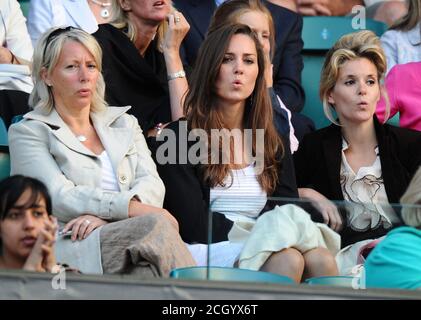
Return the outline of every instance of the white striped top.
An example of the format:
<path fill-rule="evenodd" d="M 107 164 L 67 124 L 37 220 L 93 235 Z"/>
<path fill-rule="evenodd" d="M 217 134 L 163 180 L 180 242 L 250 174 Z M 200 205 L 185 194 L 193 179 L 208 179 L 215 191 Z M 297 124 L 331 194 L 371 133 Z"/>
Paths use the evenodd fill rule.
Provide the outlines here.
<path fill-rule="evenodd" d="M 229 219 L 233 221 L 241 220 L 244 221 L 255 221 L 259 214 L 266 204 L 267 198 L 266 192 L 261 188 L 254 170 L 254 165 L 249 165 L 248 167 L 236 170 L 231 170 L 232 172 L 233 183 L 231 185 L 231 175 L 228 175 L 224 180 L 225 186 L 218 186 L 210 189 L 210 210 L 213 212 L 218 212 L 223 214 Z"/>

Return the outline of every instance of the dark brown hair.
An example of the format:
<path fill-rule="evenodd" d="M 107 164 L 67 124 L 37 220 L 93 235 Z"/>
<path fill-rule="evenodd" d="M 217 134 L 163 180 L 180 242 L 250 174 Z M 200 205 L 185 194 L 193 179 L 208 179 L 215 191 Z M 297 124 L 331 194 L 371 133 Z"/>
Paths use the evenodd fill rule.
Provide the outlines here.
<path fill-rule="evenodd" d="M 19 175 L 15 175 L 5 179 L 0 182 L 0 219 L 4 220 L 9 212 L 15 205 L 19 199 L 26 190 L 30 190 L 31 196 L 23 206 L 24 209 L 31 208 L 38 203 L 40 198 L 44 198 L 48 215 L 52 215 L 52 202 L 48 191 L 45 185 L 40 181 L 36 179 Z"/>
<path fill-rule="evenodd" d="M 278 182 L 278 169 L 277 154 L 283 154 L 284 148 L 273 124 L 272 106 L 264 78 L 265 64 L 264 54 L 260 44 L 255 34 L 248 26 L 239 24 L 224 25 L 209 32 L 200 48 L 196 62 L 196 66 L 189 78 L 190 89 L 185 99 L 184 108 L 190 129 L 203 129 L 211 138 L 211 129 L 221 129 L 225 128 L 223 119 L 217 110 L 217 97 L 215 91 L 215 84 L 226 52 L 232 37 L 237 34 L 243 34 L 248 36 L 254 41 L 257 52 L 258 74 L 253 92 L 246 102 L 244 117 L 244 128 L 251 129 L 253 133 L 252 152 L 256 157 L 256 129 L 264 129 L 264 153 L 262 157 L 264 161 L 264 167 L 262 173 L 258 175 L 258 180 L 263 189 L 269 194 L 273 192 Z M 204 180 L 212 187 L 223 183 L 224 178 L 231 173 L 230 164 L 210 164 L 203 164 Z M 211 142 L 208 146 L 209 156 L 211 153 Z"/>

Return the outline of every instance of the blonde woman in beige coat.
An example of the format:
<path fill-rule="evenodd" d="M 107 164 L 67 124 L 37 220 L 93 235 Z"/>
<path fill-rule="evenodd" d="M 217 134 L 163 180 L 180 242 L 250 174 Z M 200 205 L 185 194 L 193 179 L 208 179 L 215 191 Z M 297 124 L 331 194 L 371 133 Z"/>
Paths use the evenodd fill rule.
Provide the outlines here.
<path fill-rule="evenodd" d="M 20 174 L 37 178 L 46 184 L 52 197 L 54 213 L 64 227 L 57 243 L 57 258 L 62 263 L 67 263 L 87 273 L 135 273 L 147 276 L 166 276 L 172 268 L 194 264 L 190 254 L 178 234 L 178 224 L 171 214 L 162 208 L 165 190 L 136 119 L 125 113 L 129 108 L 120 108 L 107 107 L 103 99 L 105 86 L 101 73 L 101 49 L 94 38 L 83 30 L 70 28 L 54 29 L 42 36 L 34 55 L 34 90 L 30 97 L 30 105 L 35 109 L 24 116 L 24 120 L 10 127 L 9 138 L 13 174 Z"/>

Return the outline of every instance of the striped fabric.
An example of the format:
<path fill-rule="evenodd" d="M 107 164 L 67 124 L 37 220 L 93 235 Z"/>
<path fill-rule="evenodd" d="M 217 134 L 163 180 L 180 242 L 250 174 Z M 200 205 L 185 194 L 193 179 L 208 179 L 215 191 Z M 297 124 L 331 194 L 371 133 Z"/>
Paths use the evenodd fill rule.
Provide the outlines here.
<path fill-rule="evenodd" d="M 218 212 L 224 214 L 229 219 L 233 221 L 241 220 L 246 221 L 255 220 L 264 207 L 267 200 L 267 195 L 258 182 L 254 169 L 254 165 L 251 165 L 245 168 L 236 170 L 232 170 L 232 177 L 230 175 L 225 178 L 224 182 L 225 186 L 218 186 L 210 189 L 210 210 L 213 212 Z M 233 182 L 231 183 L 232 178 Z"/>

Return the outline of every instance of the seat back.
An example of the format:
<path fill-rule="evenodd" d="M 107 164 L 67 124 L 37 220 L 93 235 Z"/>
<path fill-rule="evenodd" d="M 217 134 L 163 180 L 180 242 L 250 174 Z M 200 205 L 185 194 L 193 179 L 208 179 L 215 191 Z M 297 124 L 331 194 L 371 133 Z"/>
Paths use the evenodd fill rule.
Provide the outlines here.
<path fill-rule="evenodd" d="M 19 4 L 20 4 L 23 15 L 27 18 L 28 16 L 29 8 L 30 4 L 30 0 L 19 0 Z"/>
<path fill-rule="evenodd" d="M 10 160 L 8 144 L 8 135 L 6 127 L 2 118 L 0 118 L 0 180 L 1 180 L 9 176 L 10 176 Z"/>
<path fill-rule="evenodd" d="M 288 277 L 266 272 L 224 267 L 189 267 L 183 268 L 173 269 L 170 274 L 171 278 L 190 280 L 202 280 L 225 281 L 256 282 L 263 282 L 285 284 L 292 284 L 295 282 Z"/>
<path fill-rule="evenodd" d="M 310 278 L 305 281 L 308 285 L 322 285 L 331 286 L 344 287 L 353 288 L 354 286 L 358 286 L 359 280 L 360 279 L 355 277 L 349 276 L 326 276 L 324 277 L 320 277 Z"/>
<path fill-rule="evenodd" d="M 302 36 L 304 42 L 303 55 L 304 68 L 302 74 L 302 83 L 306 96 L 306 102 L 302 113 L 311 118 L 314 122 L 317 129 L 324 127 L 330 124 L 329 120 L 325 116 L 323 112 L 323 107 L 319 97 L 320 74 L 324 61 L 327 52 L 341 36 L 350 33 L 360 31 L 360 29 L 353 29 L 353 17 L 327 17 L 321 16 L 319 17 L 304 17 Z M 387 27 L 384 23 L 376 21 L 367 18 L 365 28 L 372 31 L 379 36 L 385 31 Z"/>

